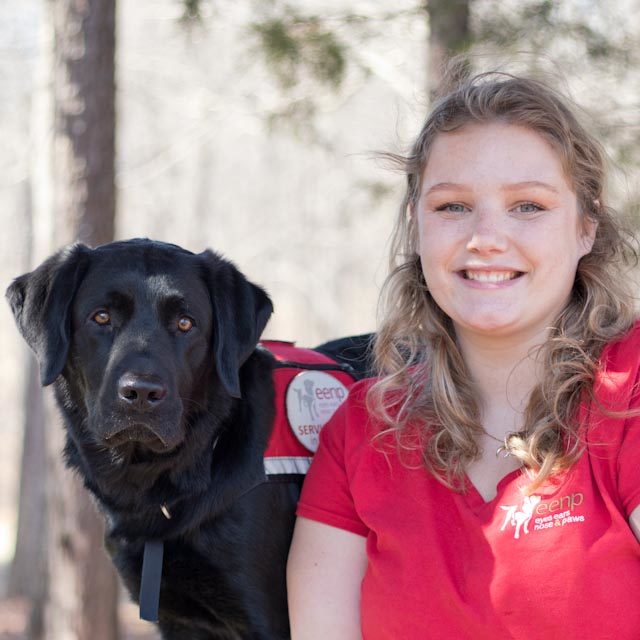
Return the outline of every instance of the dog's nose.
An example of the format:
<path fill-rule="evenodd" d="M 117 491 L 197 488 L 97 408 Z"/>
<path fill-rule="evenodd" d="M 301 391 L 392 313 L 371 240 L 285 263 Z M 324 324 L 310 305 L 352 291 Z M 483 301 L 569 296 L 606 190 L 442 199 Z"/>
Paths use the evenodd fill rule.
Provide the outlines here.
<path fill-rule="evenodd" d="M 137 374 L 126 373 L 120 379 L 118 385 L 118 396 L 120 401 L 138 410 L 145 411 L 154 409 L 160 405 L 166 397 L 168 392 L 167 386 L 158 379 L 154 377 L 135 375 Z"/>

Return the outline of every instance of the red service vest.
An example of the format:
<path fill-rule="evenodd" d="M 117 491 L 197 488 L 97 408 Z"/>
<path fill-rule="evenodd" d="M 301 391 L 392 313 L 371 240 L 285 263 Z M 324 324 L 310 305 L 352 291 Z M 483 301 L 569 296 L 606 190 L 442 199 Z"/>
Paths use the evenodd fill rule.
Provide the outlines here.
<path fill-rule="evenodd" d="M 320 431 L 338 407 L 348 397 L 349 387 L 357 380 L 346 365 L 342 365 L 331 358 L 314 350 L 297 347 L 291 342 L 264 340 L 258 345 L 269 353 L 277 360 L 273 371 L 275 412 L 273 430 L 264 455 L 265 474 L 269 480 L 275 480 L 277 476 L 305 475 L 318 445 Z"/>

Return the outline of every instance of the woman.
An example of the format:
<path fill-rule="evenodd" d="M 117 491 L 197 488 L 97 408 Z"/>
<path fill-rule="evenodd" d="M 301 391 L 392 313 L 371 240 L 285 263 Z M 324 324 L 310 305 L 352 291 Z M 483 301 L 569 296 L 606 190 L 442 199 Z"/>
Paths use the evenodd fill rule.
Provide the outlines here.
<path fill-rule="evenodd" d="M 500 74 L 484 74 L 471 79 L 436 103 L 404 165 L 409 183 L 397 222 L 384 316 L 375 348 L 380 378 L 358 384 L 325 430 L 301 499 L 288 570 L 293 640 L 325 639 L 414 640 L 424 638 L 469 639 L 640 638 L 640 431 L 638 379 L 640 338 L 625 268 L 636 255 L 605 203 L 604 153 L 559 96 L 541 82 Z"/>

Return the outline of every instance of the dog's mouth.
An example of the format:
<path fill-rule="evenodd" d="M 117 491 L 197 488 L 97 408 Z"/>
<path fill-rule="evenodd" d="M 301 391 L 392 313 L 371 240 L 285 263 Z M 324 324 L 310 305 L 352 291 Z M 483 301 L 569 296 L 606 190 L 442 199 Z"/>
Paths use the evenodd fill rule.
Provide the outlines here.
<path fill-rule="evenodd" d="M 179 442 L 163 438 L 154 430 L 149 425 L 142 423 L 136 423 L 123 429 L 112 435 L 105 436 L 104 441 L 107 446 L 111 448 L 120 447 L 124 445 L 135 445 L 139 448 L 150 450 L 155 453 L 167 453 L 174 449 L 178 446 Z"/>

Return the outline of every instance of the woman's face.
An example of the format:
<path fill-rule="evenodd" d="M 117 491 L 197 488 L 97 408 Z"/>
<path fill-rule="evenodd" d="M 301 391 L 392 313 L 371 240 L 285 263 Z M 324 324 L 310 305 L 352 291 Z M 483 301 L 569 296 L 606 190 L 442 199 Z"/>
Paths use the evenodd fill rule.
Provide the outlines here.
<path fill-rule="evenodd" d="M 499 338 L 512 337 L 532 339 L 550 327 L 569 299 L 579 259 L 591 250 L 595 231 L 595 224 L 585 233 L 579 215 L 576 196 L 566 179 L 558 155 L 544 138 L 526 127 L 497 123 L 467 125 L 456 132 L 440 134 L 435 139 L 422 179 L 421 193 L 416 211 L 419 233 L 419 251 L 426 283 L 435 301 L 452 320 L 459 335 L 477 333 Z"/>

